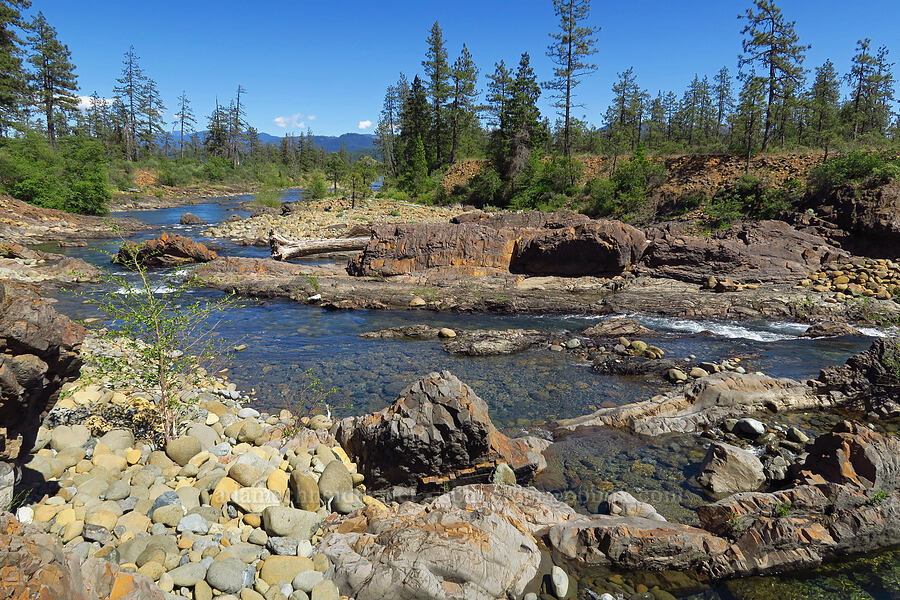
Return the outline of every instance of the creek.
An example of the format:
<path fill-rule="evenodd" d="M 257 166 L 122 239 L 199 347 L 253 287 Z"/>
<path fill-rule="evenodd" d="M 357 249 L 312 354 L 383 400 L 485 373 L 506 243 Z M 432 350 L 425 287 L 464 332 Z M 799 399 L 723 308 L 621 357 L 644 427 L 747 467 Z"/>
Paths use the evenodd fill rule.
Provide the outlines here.
<path fill-rule="evenodd" d="M 373 330 L 420 323 L 459 330 L 523 328 L 552 332 L 565 341 L 601 319 L 576 315 L 516 315 L 465 314 L 417 311 L 330 311 L 285 299 L 247 300 L 242 307 L 230 310 L 218 331 L 228 346 L 246 345 L 246 349 L 224 363 L 238 388 L 255 391 L 259 409 L 277 410 L 289 405 L 313 375 L 334 392 L 327 400 L 338 415 L 367 413 L 390 405 L 404 386 L 431 371 L 448 369 L 468 384 L 487 402 L 493 422 L 511 436 L 527 429 L 540 435 L 542 424 L 587 413 L 601 407 L 643 400 L 670 387 L 658 378 L 602 376 L 571 354 L 543 349 L 499 357 L 454 357 L 443 351 L 439 341 L 365 340 L 358 335 Z M 689 482 L 705 452 L 701 437 L 681 435 L 651 439 L 607 430 L 593 430 L 570 435 L 557 442 L 547 454 L 549 466 L 535 484 L 585 510 L 595 510 L 606 494 L 622 488 L 657 507 L 665 517 L 696 525 L 695 507 L 707 501 Z M 870 336 L 810 340 L 799 336 L 807 327 L 798 323 L 695 321 L 636 316 L 644 325 L 660 333 L 649 340 L 671 356 L 713 361 L 740 358 L 747 370 L 796 379 L 815 377 L 822 367 L 842 362 L 871 345 Z M 858 565 L 849 572 L 829 568 L 812 574 L 759 578 L 757 586 L 746 584 L 739 591 L 733 583 L 701 590 L 693 598 L 769 598 L 761 590 L 793 585 L 792 589 L 823 589 L 820 598 L 899 598 L 900 569 L 895 555 L 870 569 Z M 268 248 L 236 245 L 228 240 L 205 238 L 202 233 L 209 225 L 179 225 L 181 214 L 191 212 L 213 225 L 234 215 L 247 216 L 244 196 L 182 207 L 115 213 L 117 217 L 133 217 L 155 227 L 129 238 L 137 241 L 155 237 L 165 230 L 204 242 L 223 256 L 268 257 Z M 74 256 L 127 276 L 111 264 L 107 252 L 115 252 L 122 240 L 98 240 L 76 249 L 43 244 L 40 249 Z M 767 421 L 801 426 L 813 434 L 827 430 L 840 418 L 829 414 L 775 415 Z M 62 291 L 56 294 L 59 310 L 74 318 L 103 317 L 81 298 Z M 854 590 L 846 595 L 832 595 L 836 577 Z M 221 293 L 203 289 L 189 292 L 194 298 L 218 298 Z M 283 200 L 299 200 L 297 192 L 288 192 Z M 106 285 L 105 292 L 120 292 Z"/>

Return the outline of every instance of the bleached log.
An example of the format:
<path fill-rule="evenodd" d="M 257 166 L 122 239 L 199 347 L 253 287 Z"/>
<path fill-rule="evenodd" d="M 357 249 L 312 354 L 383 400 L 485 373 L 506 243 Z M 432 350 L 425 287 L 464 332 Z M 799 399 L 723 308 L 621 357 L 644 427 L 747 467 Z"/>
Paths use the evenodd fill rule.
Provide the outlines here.
<path fill-rule="evenodd" d="M 334 238 L 296 240 L 287 238 L 279 234 L 274 229 L 269 232 L 269 242 L 271 255 L 273 259 L 282 261 L 294 258 L 326 253 L 364 250 L 371 237 Z"/>

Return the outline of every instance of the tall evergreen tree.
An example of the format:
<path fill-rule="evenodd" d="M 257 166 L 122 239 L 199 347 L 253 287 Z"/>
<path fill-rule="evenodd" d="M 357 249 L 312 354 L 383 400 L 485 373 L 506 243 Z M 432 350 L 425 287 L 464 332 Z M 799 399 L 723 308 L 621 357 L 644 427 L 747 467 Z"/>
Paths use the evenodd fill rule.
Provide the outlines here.
<path fill-rule="evenodd" d="M 458 156 L 459 141 L 462 125 L 472 118 L 475 112 L 474 103 L 477 97 L 476 87 L 478 70 L 466 45 L 464 44 L 460 54 L 451 68 L 451 101 L 450 106 L 451 116 L 451 151 L 449 161 L 451 165 L 455 162 Z"/>
<path fill-rule="evenodd" d="M 750 161 L 755 147 L 756 140 L 759 136 L 760 124 L 767 109 L 766 100 L 767 87 L 768 83 L 766 78 L 757 76 L 752 72 L 743 74 L 743 86 L 739 95 L 738 105 L 733 116 L 732 131 L 736 146 L 743 149 L 745 156 L 745 172 L 749 172 Z"/>
<path fill-rule="evenodd" d="M 140 66 L 138 57 L 133 46 L 130 46 L 129 50 L 124 54 L 122 71 L 113 90 L 115 95 L 121 102 L 125 109 L 123 115 L 125 120 L 122 125 L 123 129 L 126 159 L 137 161 L 137 139 L 138 117 L 141 101 L 141 96 L 146 78 Z"/>
<path fill-rule="evenodd" d="M 739 58 L 739 64 L 742 69 L 749 66 L 753 71 L 757 66 L 761 72 L 766 74 L 766 106 L 762 144 L 763 152 L 767 149 L 774 124 L 774 110 L 777 102 L 785 97 L 788 90 L 799 88 L 802 82 L 803 69 L 802 64 L 805 57 L 805 52 L 810 46 L 801 45 L 795 30 L 795 22 L 785 20 L 783 13 L 772 0 L 754 0 L 755 9 L 747 9 L 745 14 L 738 17 L 747 21 L 741 32 L 745 37 L 742 44 L 743 52 Z"/>
<path fill-rule="evenodd" d="M 426 53 L 425 59 L 422 63 L 427 81 L 427 89 L 431 103 L 431 117 L 430 140 L 433 151 L 433 158 L 432 167 L 437 168 L 444 166 L 444 146 L 446 142 L 445 133 L 446 126 L 445 119 L 446 106 L 451 91 L 450 82 L 450 68 L 442 31 L 439 25 L 436 21 L 431 29 L 427 42 L 428 47 Z"/>
<path fill-rule="evenodd" d="M 186 126 L 191 132 L 196 125 L 196 118 L 191 107 L 191 103 L 184 90 L 177 99 L 178 105 L 178 112 L 174 115 L 178 120 L 180 128 L 179 136 L 179 145 L 180 157 L 184 160 L 184 136 Z"/>
<path fill-rule="evenodd" d="M 584 76 L 594 72 L 597 68 L 595 64 L 588 62 L 588 57 L 597 53 L 595 36 L 600 28 L 596 26 L 584 25 L 590 14 L 590 0 L 554 0 L 554 11 L 559 20 L 559 32 L 549 34 L 553 41 L 548 48 L 547 54 L 555 65 L 554 78 L 543 85 L 555 92 L 555 106 L 563 120 L 563 151 L 566 158 L 571 156 L 570 134 L 571 112 L 573 105 L 573 91 Z"/>
<path fill-rule="evenodd" d="M 207 130 L 204 144 L 206 151 L 209 155 L 223 157 L 227 156 L 229 137 L 228 130 L 229 116 L 227 112 L 218 102 L 216 98 L 213 112 L 207 117 Z"/>
<path fill-rule="evenodd" d="M 540 148 L 546 140 L 546 129 L 543 125 L 537 103 L 541 93 L 540 87 L 530 63 L 529 53 L 522 53 L 514 79 L 513 79 L 507 104 L 507 115 L 506 119 L 509 154 L 505 167 L 505 173 L 508 179 L 512 179 L 524 169 L 535 150 Z"/>
<path fill-rule="evenodd" d="M 402 108 L 400 119 L 400 130 L 397 146 L 395 150 L 395 157 L 400 177 L 408 176 L 412 167 L 414 155 L 416 148 L 416 139 L 420 137 L 424 139 L 429 133 L 431 121 L 429 111 L 427 94 L 420 78 L 416 76 L 413 81 Z"/>
<path fill-rule="evenodd" d="M 233 168 L 235 168 L 240 164 L 242 149 L 247 140 L 246 132 L 247 128 L 246 115 L 246 109 L 242 102 L 242 95 L 246 93 L 246 89 L 239 84 L 236 90 L 235 100 L 231 104 L 229 108 L 228 131 L 229 142 L 228 149 L 228 153 L 231 159 Z"/>
<path fill-rule="evenodd" d="M 807 99 L 809 127 L 812 129 L 816 144 L 824 147 L 827 156 L 829 143 L 836 135 L 836 129 L 839 123 L 840 99 L 840 81 L 838 73 L 832 61 L 827 59 L 823 64 L 815 69 L 815 76 L 811 87 L 807 94 Z"/>
<path fill-rule="evenodd" d="M 138 137 L 148 154 L 154 151 L 164 132 L 165 122 L 163 117 L 165 109 L 155 80 L 148 77 L 144 81 L 139 98 L 139 105 L 141 116 L 137 129 Z"/>
<path fill-rule="evenodd" d="M 27 79 L 22 63 L 22 41 L 20 37 L 20 32 L 25 26 L 22 19 L 21 11 L 30 7 L 30 0 L 2 0 L 0 4 L 0 135 L 6 135 L 6 131 L 14 122 L 27 90 Z"/>
<path fill-rule="evenodd" d="M 398 175 L 394 154 L 396 135 L 399 128 L 400 115 L 403 99 L 402 94 L 404 89 L 408 89 L 405 77 L 401 72 L 399 83 L 393 85 L 389 85 L 386 91 L 380 116 L 379 122 L 376 128 L 377 144 L 389 175 L 394 177 Z"/>
<path fill-rule="evenodd" d="M 733 106 L 732 84 L 730 75 L 727 67 L 723 66 L 718 72 L 715 77 L 713 91 L 715 100 L 716 114 L 716 138 L 721 139 L 723 132 L 723 126 L 727 121 L 728 116 Z"/>
<path fill-rule="evenodd" d="M 488 123 L 491 128 L 496 129 L 503 129 L 503 120 L 507 112 L 507 105 L 513 80 L 511 72 L 506 66 L 502 59 L 499 63 L 495 63 L 495 68 L 493 73 L 487 75 L 487 104 L 484 108 L 488 116 Z"/>
<path fill-rule="evenodd" d="M 33 67 L 32 76 L 34 97 L 38 105 L 42 110 L 45 118 L 48 141 L 52 147 L 56 148 L 56 122 L 76 110 L 79 100 L 77 96 L 77 78 L 75 74 L 75 67 L 70 60 L 71 54 L 67 46 L 58 40 L 56 30 L 49 25 L 42 12 L 38 12 L 32 21 L 30 27 L 32 34 L 28 38 L 32 51 L 29 61 Z"/>

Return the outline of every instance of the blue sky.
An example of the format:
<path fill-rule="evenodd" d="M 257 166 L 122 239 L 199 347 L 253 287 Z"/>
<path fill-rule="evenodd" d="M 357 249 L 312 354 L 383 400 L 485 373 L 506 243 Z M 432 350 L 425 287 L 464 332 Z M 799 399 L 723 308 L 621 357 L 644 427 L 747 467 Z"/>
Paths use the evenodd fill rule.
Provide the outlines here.
<path fill-rule="evenodd" d="M 154 1 L 36 0 L 30 12 L 40 9 L 72 51 L 82 93 L 108 96 L 120 70 L 122 54 L 133 44 L 146 72 L 157 81 L 169 108 L 183 88 L 192 100 L 198 116 L 210 113 L 216 96 L 226 103 L 239 83 L 247 89 L 248 119 L 258 130 L 276 135 L 311 127 L 316 134 L 335 135 L 347 132 L 373 132 L 386 86 L 402 72 L 411 77 L 420 70 L 428 32 L 435 19 L 442 25 L 451 62 L 465 42 L 481 70 L 479 89 L 484 89 L 484 75 L 501 57 L 510 65 L 526 50 L 541 81 L 551 76 L 552 67 L 545 55 L 549 32 L 556 26 L 551 0 L 460 0 L 439 3 L 414 1 L 316 1 Z M 637 0 L 612 3 L 595 0 L 591 23 L 603 27 L 598 37 L 597 71 L 578 88 L 578 101 L 586 106 L 576 114 L 598 124 L 608 104 L 616 74 L 633 65 L 640 85 L 655 95 L 657 89 L 681 91 L 694 74 L 713 75 L 723 64 L 735 70 L 741 37 L 737 15 L 750 5 L 750 0 Z M 807 55 L 807 69 L 831 58 L 842 73 L 847 70 L 857 39 L 871 37 L 875 46 L 888 44 L 894 61 L 900 62 L 899 0 L 869 0 L 858 4 L 828 0 L 782 0 L 779 4 L 796 26 L 802 42 L 814 45 Z"/>

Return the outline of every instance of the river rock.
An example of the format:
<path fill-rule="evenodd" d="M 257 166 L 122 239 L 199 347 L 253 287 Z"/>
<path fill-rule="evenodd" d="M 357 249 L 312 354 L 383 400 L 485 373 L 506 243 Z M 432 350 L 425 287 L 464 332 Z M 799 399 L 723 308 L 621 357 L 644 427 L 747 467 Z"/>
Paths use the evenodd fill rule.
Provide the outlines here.
<path fill-rule="evenodd" d="M 114 452 L 127 450 L 134 445 L 134 435 L 130 430 L 122 428 L 117 428 L 109 431 L 98 439 L 98 443 L 104 445 Z"/>
<path fill-rule="evenodd" d="M 217 258 L 217 254 L 202 244 L 186 237 L 167 233 L 164 233 L 158 238 L 138 243 L 128 241 L 121 246 L 113 262 L 129 269 L 134 269 L 136 264 L 146 267 L 176 267 L 186 264 L 211 261 Z"/>
<path fill-rule="evenodd" d="M 508 330 L 470 330 L 461 332 L 454 338 L 448 338 L 443 344 L 443 349 L 452 355 L 471 356 L 490 356 L 507 355 L 527 350 L 545 342 L 548 336 L 546 332 L 531 330 L 512 329 Z"/>
<path fill-rule="evenodd" d="M 312 570 L 308 570 L 297 574 L 292 581 L 293 588 L 307 593 L 312 593 L 313 587 L 324 579 L 324 575 L 318 571 Z"/>
<path fill-rule="evenodd" d="M 752 418 L 743 418 L 738 420 L 734 428 L 735 432 L 743 437 L 746 437 L 750 439 L 755 439 L 765 434 L 766 429 L 764 423 Z"/>
<path fill-rule="evenodd" d="M 78 447 L 83 447 L 91 437 L 90 430 L 83 425 L 78 424 L 72 426 L 64 425 L 57 427 L 52 431 L 50 444 L 53 449 L 59 451 L 69 448 Z"/>
<path fill-rule="evenodd" d="M 900 363 L 900 339 L 895 337 L 890 339 L 878 339 L 873 342 L 869 349 L 848 359 L 844 365 L 827 367 L 821 371 L 817 381 L 820 385 L 820 391 L 834 396 L 836 394 L 852 407 L 865 412 L 871 418 L 888 418 L 900 416 L 900 372 L 895 366 Z"/>
<path fill-rule="evenodd" d="M 166 444 L 166 455 L 172 460 L 183 467 L 196 455 L 203 451 L 200 443 L 196 438 L 187 436 L 174 439 L 170 441 Z"/>
<path fill-rule="evenodd" d="M 363 333 L 358 336 L 364 339 L 377 339 L 381 340 L 396 339 L 402 340 L 406 339 L 410 340 L 433 339 L 439 336 L 441 330 L 424 324 L 413 324 L 415 325 L 402 326 L 373 331 Z"/>
<path fill-rule="evenodd" d="M 640 502 L 627 492 L 623 491 L 617 491 L 608 496 L 606 502 L 609 514 L 616 516 L 635 517 L 641 517 L 658 521 L 666 521 L 666 519 L 658 513 L 654 507 L 648 503 Z"/>
<path fill-rule="evenodd" d="M 176 530 L 180 533 L 196 533 L 201 535 L 205 535 L 209 532 L 210 524 L 205 518 L 199 514 L 193 513 L 195 514 L 189 514 L 181 518 L 177 523 Z"/>
<path fill-rule="evenodd" d="M 280 506 L 268 506 L 262 512 L 262 523 L 267 535 L 278 537 L 288 537 L 307 540 L 311 538 L 318 528 L 323 519 L 317 513 L 298 509 Z"/>
<path fill-rule="evenodd" d="M 550 580 L 553 593 L 557 598 L 562 599 L 566 597 L 569 587 L 569 580 L 568 576 L 563 569 L 558 566 L 554 565 L 551 570 L 550 576 Z"/>
<path fill-rule="evenodd" d="M 293 502 L 296 507 L 306 511 L 316 511 L 320 504 L 320 492 L 316 481 L 306 474 L 296 469 L 290 474 L 289 485 Z"/>
<path fill-rule="evenodd" d="M 277 494 L 266 488 L 262 487 L 245 487 L 232 491 L 230 497 L 230 501 L 240 509 L 247 513 L 262 513 L 266 508 L 273 507 L 279 507 L 281 503 L 280 498 Z"/>
<path fill-rule="evenodd" d="M 179 223 L 182 225 L 200 225 L 205 224 L 208 222 L 194 214 L 189 212 L 185 212 L 180 216 Z"/>
<path fill-rule="evenodd" d="M 374 487 L 389 485 L 418 485 L 422 478 L 430 476 L 446 476 L 457 470 L 495 461 L 508 463 L 523 480 L 527 480 L 536 467 L 539 455 L 526 440 L 507 438 L 494 427 L 490 420 L 485 402 L 470 388 L 448 372 L 434 373 L 406 387 L 391 406 L 372 415 L 345 418 L 332 429 L 342 447 L 357 460 L 367 482 Z M 483 476 L 487 481 L 494 469 L 487 469 Z"/>
<path fill-rule="evenodd" d="M 717 495 L 757 490 L 765 481 L 763 465 L 759 458 L 751 453 L 731 445 L 713 441 L 701 466 L 701 473 L 696 481 L 706 490 Z"/>
<path fill-rule="evenodd" d="M 333 460 L 327 464 L 318 481 L 318 488 L 320 496 L 323 502 L 327 503 L 334 498 L 352 492 L 353 488 L 353 484 L 351 476 L 345 465 L 340 460 Z"/>
<path fill-rule="evenodd" d="M 314 566 L 313 561 L 305 557 L 293 556 L 274 556 L 265 560 L 259 572 L 259 578 L 270 585 L 274 585 L 282 583 L 290 583 L 298 573 L 309 570 L 314 570 Z"/>
<path fill-rule="evenodd" d="M 845 323 L 830 321 L 821 323 L 813 324 L 800 336 L 813 338 L 828 337 L 855 336 L 863 335 L 857 329 Z"/>
<path fill-rule="evenodd" d="M 586 329 L 581 333 L 586 336 L 596 338 L 606 338 L 617 339 L 621 337 L 633 338 L 653 335 L 655 332 L 641 325 L 636 319 L 630 318 L 614 318 L 599 322 L 593 326 Z"/>
<path fill-rule="evenodd" d="M 237 594 L 245 585 L 249 585 L 253 581 L 247 582 L 245 575 L 247 566 L 242 562 L 235 558 L 229 558 L 220 561 L 216 561 L 211 564 L 207 570 L 206 575 L 206 581 L 214 590 L 218 590 L 227 594 Z"/>
<path fill-rule="evenodd" d="M 207 569 L 202 563 L 187 563 L 168 572 L 172 578 L 174 585 L 178 586 L 193 587 L 199 581 L 205 578 Z"/>

